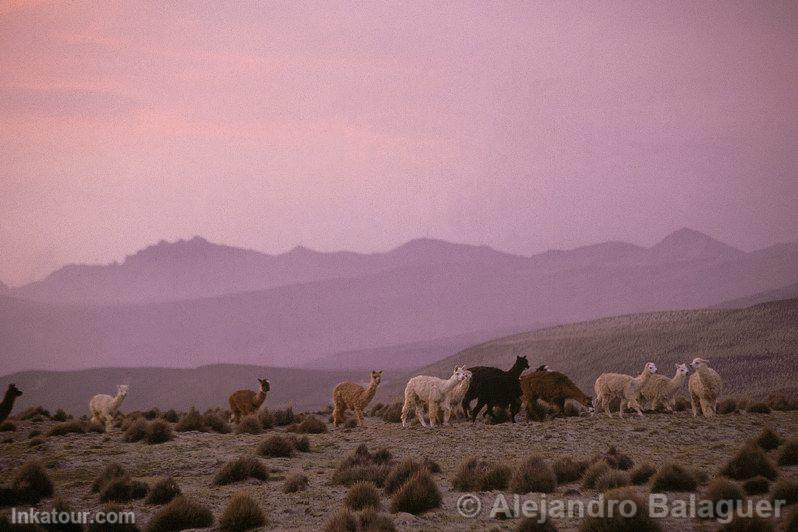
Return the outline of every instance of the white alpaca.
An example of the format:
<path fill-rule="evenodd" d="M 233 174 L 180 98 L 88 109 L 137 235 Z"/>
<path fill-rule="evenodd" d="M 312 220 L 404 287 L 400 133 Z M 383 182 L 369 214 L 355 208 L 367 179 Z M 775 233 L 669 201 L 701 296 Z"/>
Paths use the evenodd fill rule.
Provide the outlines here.
<path fill-rule="evenodd" d="M 90 400 L 89 407 L 91 415 L 91 421 L 98 422 L 109 426 L 115 414 L 118 410 L 126 396 L 128 391 L 128 385 L 121 384 L 117 386 L 117 393 L 115 397 L 105 394 L 100 394 L 96 395 Z"/>
<path fill-rule="evenodd" d="M 599 376 L 594 385 L 595 394 L 594 405 L 596 411 L 603 405 L 607 415 L 611 418 L 610 404 L 613 399 L 620 398 L 619 417 L 623 418 L 623 412 L 626 406 L 636 409 L 639 416 L 643 416 L 638 399 L 642 387 L 646 385 L 651 376 L 656 373 L 657 369 L 655 363 L 649 362 L 645 366 L 643 372 L 635 378 L 629 375 L 614 373 L 606 373 Z"/>
<path fill-rule="evenodd" d="M 660 405 L 664 407 L 668 412 L 673 412 L 673 408 L 677 394 L 682 388 L 689 370 L 686 364 L 675 364 L 676 372 L 673 378 L 668 378 L 663 375 L 652 375 L 647 382 L 641 389 L 641 396 L 647 403 L 649 408 L 654 410 Z"/>
<path fill-rule="evenodd" d="M 704 417 L 713 417 L 716 413 L 716 408 L 718 399 L 722 391 L 722 380 L 718 373 L 708 366 L 708 361 L 704 359 L 696 357 L 692 362 L 691 367 L 696 371 L 689 377 L 688 388 L 691 398 L 692 413 L 694 417 L 698 415 L 698 410 L 699 404 Z"/>
<path fill-rule="evenodd" d="M 452 413 L 454 413 L 456 418 L 459 417 L 465 417 L 465 413 L 462 408 L 462 402 L 468 390 L 470 383 L 470 371 L 464 370 L 469 374 L 469 378 L 463 380 L 456 385 L 447 395 L 448 400 Z"/>
<path fill-rule="evenodd" d="M 401 416 L 403 428 L 407 426 L 407 420 L 411 408 L 415 409 L 416 415 L 422 426 L 427 426 L 423 414 L 423 405 L 427 403 L 430 426 L 435 426 L 439 407 L 443 409 L 443 425 L 449 425 L 452 404 L 448 396 L 458 385 L 471 378 L 471 372 L 459 365 L 448 380 L 430 376 L 417 376 L 410 379 L 405 388 L 405 399 Z"/>

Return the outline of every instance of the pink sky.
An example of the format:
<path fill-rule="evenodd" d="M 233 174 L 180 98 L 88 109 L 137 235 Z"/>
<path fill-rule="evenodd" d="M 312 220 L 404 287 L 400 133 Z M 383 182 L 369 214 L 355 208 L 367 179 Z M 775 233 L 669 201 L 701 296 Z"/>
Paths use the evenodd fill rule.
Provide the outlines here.
<path fill-rule="evenodd" d="M 524 254 L 615 239 L 648 245 L 681 226 L 690 226 L 747 250 L 798 237 L 798 2 L 679 2 L 323 3 L 179 3 L 34 3 L 0 1 L 0 280 L 13 285 L 39 278 L 67 262 L 108 262 L 158 240 L 204 235 L 209 240 L 279 253 L 299 244 L 318 249 L 384 250 L 420 235 L 476 243 Z"/>

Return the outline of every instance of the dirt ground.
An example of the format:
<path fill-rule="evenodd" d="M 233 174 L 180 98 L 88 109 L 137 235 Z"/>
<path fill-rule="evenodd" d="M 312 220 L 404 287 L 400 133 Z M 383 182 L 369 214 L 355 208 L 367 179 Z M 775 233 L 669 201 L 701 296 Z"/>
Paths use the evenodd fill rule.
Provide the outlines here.
<path fill-rule="evenodd" d="M 443 470 L 433 476 L 443 495 L 442 507 L 419 516 L 392 514 L 397 528 L 419 530 L 515 529 L 521 519 L 497 520 L 487 514 L 499 492 L 479 493 L 483 509 L 477 518 L 465 518 L 457 512 L 457 500 L 463 494 L 452 489 L 451 478 L 464 457 L 474 456 L 493 461 L 517 462 L 535 452 L 552 459 L 566 455 L 582 461 L 614 445 L 633 458 L 636 464 L 647 462 L 657 466 L 670 461 L 697 467 L 713 477 L 743 442 L 757 435 L 767 425 L 783 436 L 798 434 L 798 412 L 744 413 L 719 416 L 713 419 L 693 418 L 687 411 L 674 414 L 650 414 L 641 419 L 630 415 L 622 420 L 603 417 L 562 418 L 546 422 L 491 425 L 458 421 L 452 427 L 429 429 L 417 425 L 404 429 L 398 424 L 387 424 L 376 418 L 367 418 L 365 429 L 331 429 L 327 434 L 309 435 L 312 451 L 289 458 L 261 458 L 273 472 L 270 481 L 251 480 L 221 487 L 211 485 L 212 476 L 228 461 L 243 455 L 254 455 L 256 447 L 269 434 L 283 429 L 272 429 L 260 435 L 243 435 L 189 432 L 176 434 L 175 440 L 157 445 L 123 442 L 120 428 L 109 433 L 45 437 L 44 443 L 33 449 L 29 444 L 28 432 L 35 428 L 46 434 L 53 422 L 16 422 L 17 431 L 0 433 L 0 454 L 0 482 L 7 485 L 15 469 L 30 458 L 38 458 L 47 468 L 56 486 L 56 494 L 67 500 L 74 510 L 98 510 L 103 506 L 89 488 L 93 479 L 108 462 L 119 462 L 137 479 L 152 483 L 162 477 L 172 474 L 185 495 L 210 507 L 217 520 L 233 494 L 244 490 L 257 500 L 268 517 L 270 529 L 319 530 L 333 511 L 340 507 L 347 488 L 330 484 L 332 475 L 338 462 L 363 442 L 372 450 L 387 447 L 396 459 L 408 457 L 433 459 Z M 666 519 L 663 527 L 672 530 L 716 530 L 718 523 L 696 519 Z M 550 500 L 556 498 L 588 500 L 598 494 L 584 490 L 578 482 L 558 486 L 556 492 L 545 496 Z M 283 478 L 291 472 L 303 472 L 310 480 L 308 490 L 291 494 L 282 493 Z M 144 525 L 158 508 L 137 501 L 123 505 L 136 512 L 138 524 Z M 559 530 L 577 530 L 579 519 L 554 519 Z M 779 468 L 780 477 L 798 478 L 798 467 Z M 50 509 L 53 499 L 42 500 L 38 508 Z M 529 494 L 521 497 L 540 500 L 541 494 Z M 390 502 L 383 494 L 383 507 L 386 512 Z M 690 494 L 682 493 L 667 495 L 684 499 Z M 647 495 L 646 486 L 634 488 Z"/>

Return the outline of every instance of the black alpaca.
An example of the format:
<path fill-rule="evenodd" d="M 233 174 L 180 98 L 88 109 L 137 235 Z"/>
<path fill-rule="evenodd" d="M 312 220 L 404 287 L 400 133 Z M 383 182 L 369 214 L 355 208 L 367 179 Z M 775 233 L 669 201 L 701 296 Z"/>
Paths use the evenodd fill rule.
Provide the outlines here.
<path fill-rule="evenodd" d="M 13 407 L 15 399 L 23 394 L 14 384 L 10 384 L 0 405 L 0 423 L 4 421 L 9 415 Z"/>
<path fill-rule="evenodd" d="M 493 413 L 493 406 L 510 409 L 510 419 L 514 423 L 515 416 L 520 409 L 521 389 L 519 379 L 522 372 L 529 367 L 526 356 L 518 356 L 510 371 L 505 371 L 498 368 L 481 366 L 468 368 L 472 373 L 469 387 L 462 402 L 462 406 L 466 416 L 470 414 L 473 423 L 483 406 L 487 405 L 487 414 L 496 419 Z M 477 399 L 477 406 L 471 412 L 469 407 L 472 399 Z"/>

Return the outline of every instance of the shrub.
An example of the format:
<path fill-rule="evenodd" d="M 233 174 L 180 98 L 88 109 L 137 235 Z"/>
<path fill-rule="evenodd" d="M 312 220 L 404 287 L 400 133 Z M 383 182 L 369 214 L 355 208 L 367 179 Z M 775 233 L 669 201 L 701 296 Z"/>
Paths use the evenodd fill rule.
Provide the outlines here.
<path fill-rule="evenodd" d="M 303 474 L 297 473 L 293 473 L 288 475 L 283 485 L 283 493 L 293 493 L 303 491 L 307 488 L 309 482 L 307 477 Z"/>
<path fill-rule="evenodd" d="M 145 482 L 131 480 L 127 477 L 117 477 L 104 484 L 100 491 L 100 502 L 127 502 L 131 500 L 140 499 L 145 497 L 150 489 Z"/>
<path fill-rule="evenodd" d="M 372 509 L 368 508 L 361 512 L 359 516 L 360 528 L 365 531 L 372 532 L 394 532 L 396 529 L 390 516 L 378 512 Z"/>
<path fill-rule="evenodd" d="M 551 466 L 541 457 L 536 455 L 532 455 L 522 463 L 514 472 L 510 485 L 510 489 L 513 493 L 524 494 L 531 492 L 536 492 L 549 493 L 553 492 L 557 485 L 557 478 Z"/>
<path fill-rule="evenodd" d="M 359 425 L 357 425 L 357 420 L 353 418 L 347 418 L 344 423 L 344 428 L 350 429 L 355 428 Z"/>
<path fill-rule="evenodd" d="M 385 479 L 388 475 L 390 470 L 387 465 L 376 464 L 373 457 L 369 452 L 365 445 L 361 444 L 354 452 L 341 461 L 333 475 L 332 480 L 333 484 L 341 484 L 349 486 L 360 480 L 366 480 L 374 482 L 378 486 L 382 486 Z"/>
<path fill-rule="evenodd" d="M 631 479 L 633 484 L 638 485 L 644 484 L 656 473 L 656 468 L 650 464 L 646 463 L 640 465 L 633 470 L 631 474 Z"/>
<path fill-rule="evenodd" d="M 553 462 L 552 466 L 557 479 L 558 484 L 566 484 L 578 480 L 583 474 L 588 465 L 587 462 L 574 460 L 569 457 L 562 457 L 564 458 L 559 458 Z"/>
<path fill-rule="evenodd" d="M 785 525 L 785 529 L 789 532 L 795 532 L 798 528 L 798 506 L 795 506 L 787 517 Z"/>
<path fill-rule="evenodd" d="M 726 524 L 719 528 L 719 532 L 772 532 L 774 528 L 773 524 L 765 520 L 758 517 L 735 517 L 730 523 Z"/>
<path fill-rule="evenodd" d="M 235 427 L 235 434 L 251 434 L 256 435 L 262 433 L 262 428 L 257 416 L 251 415 L 243 418 Z"/>
<path fill-rule="evenodd" d="M 772 394 L 768 399 L 768 403 L 771 409 L 779 411 L 787 411 L 798 410 L 798 399 L 782 394 Z"/>
<path fill-rule="evenodd" d="M 634 466 L 634 462 L 629 456 L 618 451 L 615 446 L 610 446 L 607 452 L 603 455 L 597 458 L 606 461 L 609 466 L 615 469 L 628 470 Z"/>
<path fill-rule="evenodd" d="M 213 485 L 225 485 L 244 480 L 251 477 L 260 480 L 264 481 L 268 479 L 269 475 L 268 471 L 260 461 L 251 457 L 241 457 L 227 463 L 218 471 L 213 480 Z"/>
<path fill-rule="evenodd" d="M 535 516 L 534 517 L 530 516 L 525 518 L 521 521 L 516 529 L 516 532 L 557 532 L 557 528 L 546 517 L 541 523 L 539 517 Z"/>
<path fill-rule="evenodd" d="M 332 515 L 325 525 L 324 530 L 326 532 L 346 532 L 348 531 L 357 532 L 359 528 L 359 521 L 356 515 L 348 509 L 344 507 L 342 507 Z"/>
<path fill-rule="evenodd" d="M 35 461 L 29 461 L 22 465 L 13 478 L 11 484 L 11 489 L 15 492 L 15 496 L 21 504 L 23 502 L 33 504 L 37 504 L 40 500 L 51 496 L 54 491 L 53 484 L 46 472 L 39 462 Z"/>
<path fill-rule="evenodd" d="M 13 422 L 9 421 L 5 421 L 1 423 L 0 424 L 0 432 L 12 432 L 17 430 L 17 427 Z"/>
<path fill-rule="evenodd" d="M 769 490 L 769 480 L 762 476 L 757 476 L 753 478 L 748 480 L 743 483 L 743 488 L 747 494 L 751 495 L 767 493 Z"/>
<path fill-rule="evenodd" d="M 441 493 L 429 474 L 425 469 L 416 473 L 395 492 L 391 500 L 391 513 L 405 512 L 417 515 L 440 506 L 442 499 Z"/>
<path fill-rule="evenodd" d="M 428 458 L 425 458 L 422 463 L 422 464 L 429 472 L 434 474 L 441 473 L 442 470 L 440 465 L 435 461 Z M 375 454 L 374 461 L 379 463 L 377 460 Z"/>
<path fill-rule="evenodd" d="M 783 466 L 798 465 L 798 438 L 793 437 L 784 442 L 780 450 L 778 458 L 778 465 Z"/>
<path fill-rule="evenodd" d="M 94 480 L 91 487 L 91 493 L 98 493 L 107 483 L 117 478 L 126 478 L 128 475 L 124 468 L 118 463 L 111 463 L 106 466 Z"/>
<path fill-rule="evenodd" d="M 45 530 L 52 530 L 60 532 L 82 532 L 83 528 L 81 524 L 77 523 L 61 523 L 57 524 L 44 525 Z M 52 511 L 59 513 L 65 512 L 70 513 L 74 511 L 66 501 L 59 497 L 58 497 L 53 501 Z M 4 528 L 0 527 L 0 531 Z"/>
<path fill-rule="evenodd" d="M 674 411 L 679 412 L 686 411 L 691 409 L 691 404 L 690 400 L 683 396 L 679 396 L 676 400 L 674 404 Z"/>
<path fill-rule="evenodd" d="M 289 439 L 291 443 L 295 449 L 301 452 L 310 452 L 310 441 L 307 436 L 303 436 L 299 438 L 290 435 Z"/>
<path fill-rule="evenodd" d="M 327 433 L 327 425 L 322 421 L 312 415 L 308 415 L 298 424 L 294 424 L 287 428 L 290 432 L 309 434 Z"/>
<path fill-rule="evenodd" d="M 236 531 L 245 530 L 262 527 L 266 525 L 266 519 L 261 509 L 255 500 L 245 493 L 238 493 L 232 497 L 221 517 L 219 523 L 221 530 L 231 530 Z"/>
<path fill-rule="evenodd" d="M 605 532 L 609 531 L 616 532 L 659 532 L 661 529 L 658 523 L 649 516 L 647 504 L 629 488 L 619 488 L 605 493 L 602 502 L 604 511 L 599 513 L 602 517 L 596 517 L 590 516 L 585 518 L 580 527 L 580 532 Z M 623 517 L 615 505 L 615 511 L 609 511 L 613 503 L 609 501 L 633 501 L 636 510 L 631 517 Z"/>
<path fill-rule="evenodd" d="M 293 455 L 295 446 L 288 438 L 276 434 L 272 434 L 258 446 L 257 451 L 259 455 L 270 457 L 289 457 Z"/>
<path fill-rule="evenodd" d="M 390 405 L 383 409 L 382 416 L 383 421 L 389 423 L 401 423 L 401 413 L 403 404 L 401 402 L 397 402 Z"/>
<path fill-rule="evenodd" d="M 687 468 L 675 463 L 666 463 L 655 473 L 652 479 L 651 492 L 679 491 L 694 491 L 699 484 L 693 472 Z"/>
<path fill-rule="evenodd" d="M 380 494 L 376 487 L 372 482 L 366 481 L 358 481 L 350 487 L 344 500 L 344 505 L 353 510 L 361 510 L 367 508 L 372 508 L 379 511 L 381 505 Z"/>
<path fill-rule="evenodd" d="M 704 496 L 705 498 L 713 502 L 711 513 L 707 517 L 723 517 L 728 510 L 724 511 L 722 506 L 718 505 L 733 505 L 745 499 L 745 495 L 743 491 L 736 483 L 722 477 L 718 477 L 710 483 Z M 726 507 L 730 510 L 732 506 Z"/>
<path fill-rule="evenodd" d="M 138 532 L 140 529 L 134 524 L 120 524 L 110 525 L 105 523 L 93 522 L 87 526 L 88 532 Z M 114 503 L 105 505 L 101 510 L 107 514 L 111 513 L 122 516 L 126 510 L 121 506 Z"/>
<path fill-rule="evenodd" d="M 783 479 L 774 484 L 772 492 L 772 498 L 774 501 L 779 500 L 783 500 L 786 505 L 790 505 L 798 502 L 798 481 Z"/>
<path fill-rule="evenodd" d="M 143 417 L 148 420 L 152 420 L 156 418 L 160 415 L 160 411 L 156 408 L 153 408 L 143 413 Z"/>
<path fill-rule="evenodd" d="M 266 408 L 264 408 L 259 410 L 256 414 L 261 425 L 264 430 L 272 429 L 275 425 L 274 415 Z"/>
<path fill-rule="evenodd" d="M 203 417 L 203 424 L 212 431 L 222 434 L 229 434 L 232 430 L 230 426 L 226 421 L 216 414 L 212 413 L 206 413 Z"/>
<path fill-rule="evenodd" d="M 147 444 L 160 444 L 174 439 L 174 435 L 171 426 L 167 422 L 156 420 L 147 424 L 144 440 Z"/>
<path fill-rule="evenodd" d="M 40 421 L 44 418 L 51 418 L 49 411 L 40 406 L 35 407 L 30 407 L 22 412 L 17 417 L 18 420 L 34 420 L 34 418 L 39 418 L 38 421 Z"/>
<path fill-rule="evenodd" d="M 147 531 L 156 532 L 171 530 L 181 530 L 191 528 L 206 528 L 211 526 L 214 521 L 213 515 L 209 509 L 180 495 L 176 497 L 168 504 L 162 508 L 152 517 L 147 526 Z"/>
<path fill-rule="evenodd" d="M 42 434 L 40 430 L 36 429 L 31 429 L 28 434 L 28 438 L 33 438 L 41 435 Z"/>
<path fill-rule="evenodd" d="M 278 409 L 273 411 L 272 414 L 274 421 L 275 426 L 286 426 L 296 422 L 297 420 L 295 415 L 291 406 L 284 409 Z"/>
<path fill-rule="evenodd" d="M 508 466 L 504 464 L 493 465 L 488 462 L 479 460 L 475 457 L 471 457 L 460 464 L 452 481 L 453 488 L 459 491 L 480 491 L 501 490 L 506 489 L 512 475 L 512 469 Z"/>
<path fill-rule="evenodd" d="M 755 440 L 756 444 L 764 450 L 767 451 L 778 448 L 782 441 L 778 434 L 768 427 L 765 427 Z"/>
<path fill-rule="evenodd" d="M 181 490 L 173 477 L 167 477 L 157 482 L 150 491 L 145 502 L 148 504 L 157 505 L 162 505 L 168 503 L 177 496 L 181 494 Z"/>
<path fill-rule="evenodd" d="M 105 425 L 99 422 L 95 421 L 87 421 L 85 426 L 86 432 L 99 433 L 105 433 L 106 429 Z"/>
<path fill-rule="evenodd" d="M 123 440 L 126 442 L 137 442 L 144 439 L 147 431 L 147 427 L 148 423 L 143 419 L 139 419 L 130 424 L 123 434 Z"/>
<path fill-rule="evenodd" d="M 727 414 L 736 413 L 738 410 L 738 406 L 735 400 L 730 398 L 726 398 L 718 402 L 716 410 L 718 414 L 726 415 Z"/>
<path fill-rule="evenodd" d="M 610 469 L 598 477 L 595 484 L 595 489 L 603 492 L 611 489 L 628 486 L 632 483 L 630 474 L 628 472 L 620 470 Z"/>
<path fill-rule="evenodd" d="M 585 471 L 582 476 L 581 482 L 583 489 L 594 489 L 597 479 L 612 468 L 603 460 L 591 464 Z"/>
<path fill-rule="evenodd" d="M 748 405 L 746 411 L 750 413 L 769 414 L 771 411 L 770 407 L 766 403 L 762 402 L 756 402 Z"/>
<path fill-rule="evenodd" d="M 184 415 L 176 424 L 174 428 L 177 432 L 186 432 L 190 431 L 207 432 L 208 428 L 205 426 L 203 417 L 193 406 L 186 415 Z"/>
<path fill-rule="evenodd" d="M 87 423 L 77 420 L 69 421 L 58 423 L 52 427 L 48 432 L 48 436 L 63 436 L 71 433 L 80 434 L 85 434 L 87 429 Z"/>
<path fill-rule="evenodd" d="M 721 474 L 736 480 L 743 480 L 760 475 L 772 480 L 777 477 L 777 472 L 771 462 L 762 450 L 756 445 L 750 443 L 743 446 L 735 455 L 721 470 Z"/>
<path fill-rule="evenodd" d="M 389 495 L 394 493 L 408 480 L 415 474 L 423 469 L 422 465 L 413 459 L 407 458 L 393 466 L 389 471 L 384 483 L 385 492 Z"/>
<path fill-rule="evenodd" d="M 179 417 L 177 413 L 174 409 L 169 409 L 169 410 L 162 414 L 162 419 L 163 419 L 168 422 L 172 423 L 176 423 L 179 421 Z"/>

